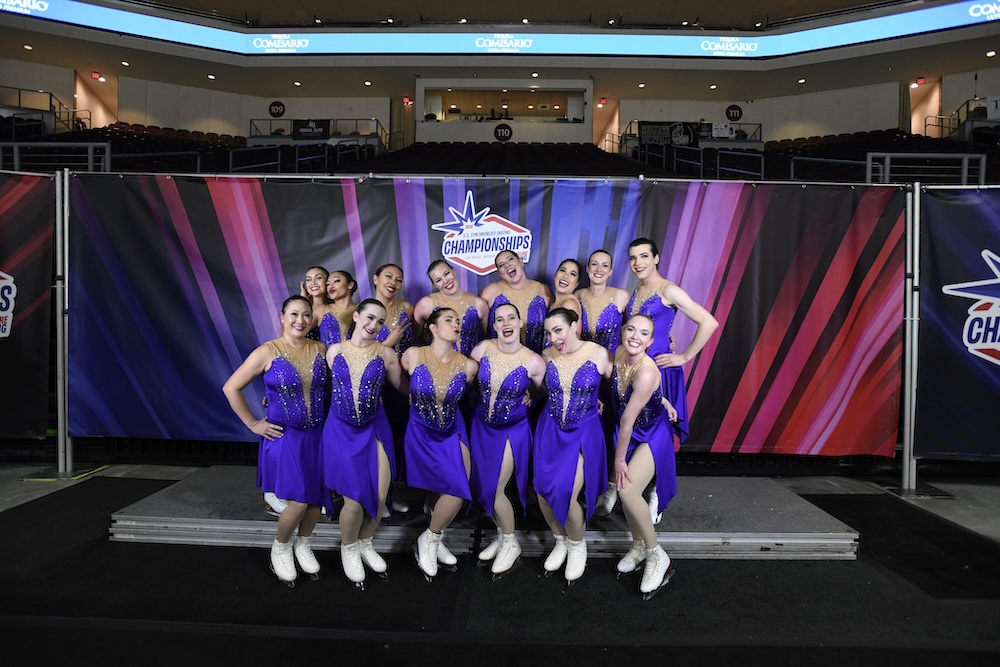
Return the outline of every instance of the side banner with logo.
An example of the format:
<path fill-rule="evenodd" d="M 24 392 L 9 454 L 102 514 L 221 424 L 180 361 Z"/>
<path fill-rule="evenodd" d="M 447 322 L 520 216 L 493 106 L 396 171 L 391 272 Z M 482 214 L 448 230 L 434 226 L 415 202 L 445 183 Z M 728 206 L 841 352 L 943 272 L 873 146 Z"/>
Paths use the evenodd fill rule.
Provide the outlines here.
<path fill-rule="evenodd" d="M 922 194 L 921 239 L 921 276 L 918 371 L 914 448 L 917 458 L 971 460 L 1000 460 L 1000 447 L 993 418 L 1000 396 L 1000 189 L 958 190 L 927 190 Z"/>
<path fill-rule="evenodd" d="M 47 434 L 50 390 L 51 301 L 53 256 L 53 238 L 55 227 L 55 181 L 47 176 L 0 174 L 0 368 L 4 377 L 0 384 L 0 403 L 3 407 L 3 417 L 0 421 L 0 437 L 44 438 Z"/>
<path fill-rule="evenodd" d="M 271 179 L 84 175 L 73 180 L 70 316 L 70 434 L 251 441 L 220 393 L 221 384 L 255 346 L 277 335 L 281 300 L 298 292 L 305 270 L 315 265 L 351 272 L 359 284 L 356 301 L 372 295 L 372 274 L 384 263 L 398 264 L 404 271 L 404 297 L 412 303 L 432 291 L 426 272 L 429 262 L 443 256 L 456 267 L 461 289 L 475 293 L 497 280 L 493 260 L 501 250 L 513 250 L 525 260 L 528 276 L 549 283 L 562 260 L 571 257 L 585 264 L 590 252 L 603 247 L 615 258 L 610 284 L 633 289 L 627 246 L 635 237 L 650 236 L 661 245 L 661 272 L 717 315 L 722 327 L 687 371 L 692 427 L 685 449 L 736 453 L 893 454 L 898 431 L 903 287 L 902 193 L 892 188 L 585 180 L 331 179 L 297 182 Z M 673 332 L 679 350 L 690 344 L 693 324 L 680 314 Z M 263 387 L 253 384 L 246 394 L 251 405 L 259 405 Z"/>

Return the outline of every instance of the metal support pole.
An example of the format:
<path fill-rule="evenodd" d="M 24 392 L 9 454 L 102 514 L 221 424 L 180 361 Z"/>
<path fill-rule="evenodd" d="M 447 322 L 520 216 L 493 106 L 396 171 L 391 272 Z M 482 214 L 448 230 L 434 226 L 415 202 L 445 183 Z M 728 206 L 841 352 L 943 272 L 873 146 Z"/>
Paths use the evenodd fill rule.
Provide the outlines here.
<path fill-rule="evenodd" d="M 916 394 L 919 309 L 919 269 L 920 199 L 921 185 L 917 181 L 907 195 L 906 232 L 907 249 L 906 254 L 906 276 L 904 310 L 904 360 L 903 441 L 901 490 L 904 494 L 915 492 L 917 482 L 917 464 L 914 454 L 915 408 Z"/>
<path fill-rule="evenodd" d="M 67 475 L 72 469 L 72 454 L 67 435 L 66 388 L 67 347 L 66 342 L 66 264 L 65 260 L 66 220 L 69 170 L 56 171 L 55 262 L 56 273 L 54 289 L 55 293 L 56 363 L 56 389 L 58 472 Z"/>

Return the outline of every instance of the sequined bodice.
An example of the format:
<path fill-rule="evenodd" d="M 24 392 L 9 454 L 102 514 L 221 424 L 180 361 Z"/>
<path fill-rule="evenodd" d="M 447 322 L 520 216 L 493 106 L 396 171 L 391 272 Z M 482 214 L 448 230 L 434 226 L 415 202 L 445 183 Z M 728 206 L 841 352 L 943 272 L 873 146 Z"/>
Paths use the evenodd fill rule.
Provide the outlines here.
<path fill-rule="evenodd" d="M 457 350 L 467 357 L 478 342 L 481 328 L 475 296 L 466 294 L 456 299 L 450 299 L 438 292 L 430 295 L 435 310 L 442 308 L 450 308 L 456 311 L 459 315 L 461 322 L 460 340 Z"/>
<path fill-rule="evenodd" d="M 555 356 L 546 362 L 546 384 L 548 391 L 547 409 L 550 417 L 563 429 L 578 423 L 591 411 L 596 413 L 601 376 L 595 363 L 588 358 L 580 360 L 565 356 Z"/>
<path fill-rule="evenodd" d="M 490 308 L 489 321 L 493 322 L 497 306 L 508 304 L 513 304 L 518 310 L 525 323 L 524 344 L 530 349 L 538 353 L 543 349 L 544 337 L 544 321 L 547 310 L 543 289 L 540 283 L 533 281 L 524 289 L 513 289 L 504 281 L 497 283 L 500 293 L 494 300 Z M 493 338 L 497 337 L 494 331 Z"/>
<path fill-rule="evenodd" d="M 332 362 L 331 371 L 332 375 L 330 413 L 355 426 L 364 425 L 374 417 L 380 400 L 380 395 L 385 376 L 385 362 L 381 355 L 382 346 L 376 342 L 365 347 L 358 347 L 349 342 L 344 342 L 340 347 Z"/>
<path fill-rule="evenodd" d="M 267 420 L 273 423 L 285 425 L 304 430 L 312 429 L 320 425 L 323 419 L 324 390 L 327 373 L 326 365 L 319 345 L 309 341 L 303 349 L 297 350 L 279 339 L 267 343 L 275 357 L 263 375 L 267 405 Z"/>
<path fill-rule="evenodd" d="M 442 362 L 431 350 L 430 346 L 419 348 L 418 363 L 411 376 L 410 387 L 410 396 L 411 404 L 420 420 L 429 426 L 438 430 L 446 430 L 453 425 L 460 400 L 465 391 L 467 380 L 465 373 L 467 358 L 457 352 L 446 362 Z"/>
<path fill-rule="evenodd" d="M 657 367 L 651 358 L 646 357 L 639 363 L 629 367 L 624 363 L 624 359 L 616 359 L 612 375 L 611 384 L 612 390 L 618 398 L 618 414 L 619 420 L 632 396 L 633 386 L 633 380 L 639 368 L 646 366 Z M 662 403 L 663 396 L 661 383 L 657 385 L 652 395 L 635 419 L 634 429 L 642 429 L 648 427 L 663 415 L 666 410 Z"/>
<path fill-rule="evenodd" d="M 319 340 L 329 347 L 330 346 L 348 339 L 353 322 L 352 316 L 357 306 L 353 305 L 345 309 L 341 309 L 334 305 L 330 305 L 330 311 L 324 314 L 319 326 L 320 336 Z"/>
<path fill-rule="evenodd" d="M 647 352 L 651 357 L 670 352 L 670 333 L 676 314 L 676 307 L 664 305 L 658 292 L 648 290 L 639 285 L 633 293 L 630 298 L 625 311 L 626 319 L 635 314 L 642 314 L 650 317 L 654 324 L 654 340 Z"/>
<path fill-rule="evenodd" d="M 387 319 L 381 330 L 375 336 L 375 340 L 382 342 L 386 340 L 391 332 L 410 321 L 408 314 L 402 307 L 398 307 L 398 311 L 395 307 L 392 312 L 387 313 Z M 412 345 L 413 339 L 413 330 L 411 326 L 404 332 L 402 337 L 397 344 L 393 348 L 399 356 Z"/>
<path fill-rule="evenodd" d="M 531 357 L 531 351 L 524 347 L 512 354 L 503 353 L 496 345 L 491 344 L 486 347 L 480 363 L 477 379 L 479 394 L 477 412 L 484 422 L 492 426 L 508 423 L 524 416 L 527 410 L 523 400 L 531 383 L 526 366 Z"/>
<path fill-rule="evenodd" d="M 622 314 L 612 300 L 614 290 L 608 290 L 602 296 L 592 296 L 586 289 L 578 293 L 581 304 L 581 326 L 584 339 L 595 342 L 614 354 L 620 342 L 620 334 L 622 322 Z"/>

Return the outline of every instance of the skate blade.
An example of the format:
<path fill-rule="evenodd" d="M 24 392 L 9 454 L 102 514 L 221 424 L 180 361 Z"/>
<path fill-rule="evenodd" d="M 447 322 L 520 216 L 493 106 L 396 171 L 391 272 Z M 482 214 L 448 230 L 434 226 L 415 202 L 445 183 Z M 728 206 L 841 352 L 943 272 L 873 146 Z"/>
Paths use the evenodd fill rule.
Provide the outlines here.
<path fill-rule="evenodd" d="M 413 551 L 415 559 L 418 569 L 421 573 L 426 581 L 429 583 L 433 581 L 434 576 L 427 574 L 420 565 L 419 555 L 419 551 L 416 545 L 413 546 Z"/>
<path fill-rule="evenodd" d="M 582 574 L 580 579 L 570 580 L 566 580 L 566 582 L 567 588 L 571 588 L 578 582 L 582 579 Z"/>
<path fill-rule="evenodd" d="M 272 564 L 269 563 L 269 569 L 273 575 L 274 574 L 278 581 L 286 585 L 289 589 L 293 589 L 295 586 L 295 580 L 290 581 L 286 581 L 277 576 L 277 575 Z"/>
<path fill-rule="evenodd" d="M 506 570 L 504 572 L 496 573 L 492 573 L 492 582 L 498 582 L 504 577 L 511 573 L 521 565 L 521 557 L 519 556 L 515 562 Z"/>
<path fill-rule="evenodd" d="M 439 562 L 438 567 L 439 571 L 443 569 L 451 572 L 458 572 L 458 564 L 452 565 L 447 565 Z"/>
<path fill-rule="evenodd" d="M 365 588 L 365 583 L 366 582 L 363 581 L 359 582 L 353 582 L 355 587 L 361 592 L 364 592 Z"/>
<path fill-rule="evenodd" d="M 619 571 L 617 572 L 616 579 L 620 580 L 624 577 L 629 577 L 634 574 L 640 571 L 639 568 L 637 568 L 627 572 L 623 572 Z"/>
<path fill-rule="evenodd" d="M 317 573 L 309 573 L 308 575 L 311 581 L 319 581 L 320 579 L 320 575 L 317 571 Z"/>
<path fill-rule="evenodd" d="M 651 592 L 642 594 L 642 600 L 647 601 L 651 599 L 668 584 L 675 572 L 674 568 L 670 568 L 663 578 L 663 580 L 659 586 Z"/>

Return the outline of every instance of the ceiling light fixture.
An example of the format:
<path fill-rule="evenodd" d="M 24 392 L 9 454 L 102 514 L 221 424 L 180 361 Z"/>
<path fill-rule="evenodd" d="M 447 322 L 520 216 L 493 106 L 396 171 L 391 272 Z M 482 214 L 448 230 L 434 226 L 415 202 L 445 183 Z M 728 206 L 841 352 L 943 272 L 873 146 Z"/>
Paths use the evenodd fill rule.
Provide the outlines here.
<path fill-rule="evenodd" d="M 302 85 L 303 84 L 299 81 L 293 81 L 293 85 L 297 87 L 301 87 Z"/>
<path fill-rule="evenodd" d="M 801 84 L 799 85 L 806 83 L 806 79 L 805 78 L 802 78 L 798 79 L 798 84 Z"/>
<path fill-rule="evenodd" d="M 986 57 L 991 58 L 996 56 L 997 52 L 994 50 L 990 50 L 985 53 Z"/>
<path fill-rule="evenodd" d="M 313 19 L 314 17 L 314 23 L 318 24 L 322 24 L 322 20 L 317 16 L 314 13 Z"/>
<path fill-rule="evenodd" d="M 646 87 L 646 85 L 644 82 L 640 82 L 638 85 L 639 88 L 641 89 Z"/>
<path fill-rule="evenodd" d="M 368 87 L 372 86 L 372 82 L 369 80 L 364 81 L 364 86 Z"/>
<path fill-rule="evenodd" d="M 104 76 L 100 76 L 98 79 L 99 82 L 106 82 L 106 78 Z M 41 90 L 40 92 L 42 92 Z"/>
<path fill-rule="evenodd" d="M 522 18 L 522 22 L 523 24 L 527 24 L 529 23 L 529 19 L 527 18 Z"/>
<path fill-rule="evenodd" d="M 208 74 L 207 77 L 210 80 L 215 80 L 216 78 L 217 77 L 213 74 Z"/>
<path fill-rule="evenodd" d="M 465 24 L 467 23 L 467 19 L 466 18 L 462 18 L 458 20 L 460 24 Z"/>
<path fill-rule="evenodd" d="M 127 61 L 122 60 L 121 63 L 123 66 L 128 67 L 130 66 L 130 63 Z"/>
<path fill-rule="evenodd" d="M 714 84 L 714 83 L 709 86 L 710 90 L 716 90 L 717 88 L 717 84 Z"/>
<path fill-rule="evenodd" d="M 33 50 L 33 46 L 29 44 L 24 44 L 23 46 L 24 50 L 30 51 Z"/>
<path fill-rule="evenodd" d="M 532 72 L 531 75 L 532 78 L 538 78 L 539 74 L 538 72 Z"/>

